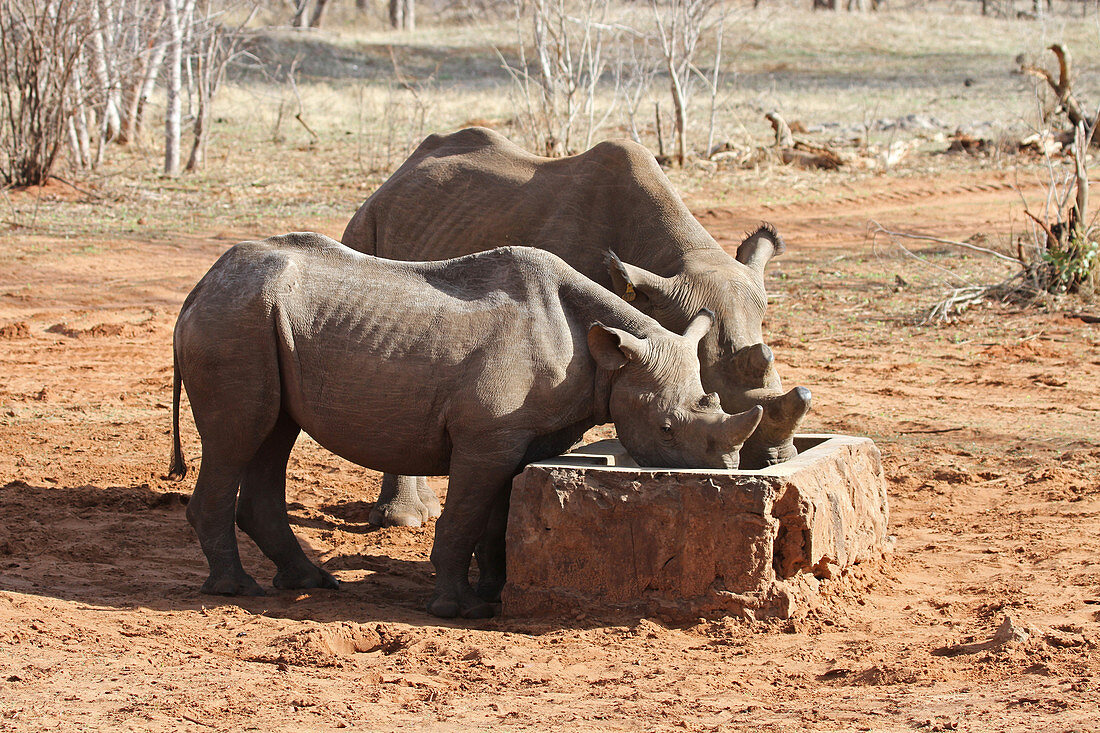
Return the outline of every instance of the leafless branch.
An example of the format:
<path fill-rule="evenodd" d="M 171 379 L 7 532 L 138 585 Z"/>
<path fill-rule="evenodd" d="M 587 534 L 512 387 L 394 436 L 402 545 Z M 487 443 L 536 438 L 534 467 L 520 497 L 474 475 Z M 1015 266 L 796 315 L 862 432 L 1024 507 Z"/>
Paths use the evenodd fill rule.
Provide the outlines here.
<path fill-rule="evenodd" d="M 950 240 L 932 236 L 888 230 L 880 224 L 872 220 L 870 223 L 874 234 L 882 233 L 890 237 L 895 237 L 916 240 L 928 241 L 946 245 L 959 247 L 975 251 L 1019 265 L 1024 264 L 1018 258 L 990 249 L 982 247 L 969 243 Z"/>

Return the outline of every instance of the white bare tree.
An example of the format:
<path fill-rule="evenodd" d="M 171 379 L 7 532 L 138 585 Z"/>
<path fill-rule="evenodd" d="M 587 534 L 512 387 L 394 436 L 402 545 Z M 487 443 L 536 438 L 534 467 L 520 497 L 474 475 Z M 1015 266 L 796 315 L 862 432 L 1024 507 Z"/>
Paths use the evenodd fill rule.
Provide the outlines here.
<path fill-rule="evenodd" d="M 172 177 L 180 175 L 181 121 L 182 116 L 181 99 L 185 31 L 192 16 L 195 0 L 164 0 L 166 11 L 169 31 L 167 68 L 168 76 L 166 91 L 167 98 L 165 124 L 165 157 L 164 174 Z"/>
<path fill-rule="evenodd" d="M 48 180 L 67 137 L 71 140 L 68 124 L 77 101 L 72 95 L 72 85 L 81 63 L 81 55 L 92 25 L 81 0 L 0 0 L 0 186 L 40 185 Z"/>
<path fill-rule="evenodd" d="M 241 44 L 245 37 L 245 28 L 260 7 L 252 2 L 250 11 L 242 22 L 232 27 L 221 22 L 230 11 L 239 9 L 240 3 L 218 3 L 213 0 L 197 0 L 197 12 L 192 35 L 192 58 L 193 66 L 191 76 L 196 103 L 194 113 L 192 148 L 185 169 L 190 172 L 201 168 L 205 160 L 205 152 L 210 129 L 210 118 L 214 100 L 225 77 L 228 64 L 239 54 Z"/>
<path fill-rule="evenodd" d="M 581 0 L 575 4 L 562 0 L 516 0 L 515 10 L 520 57 L 518 66 L 512 66 L 500 58 L 516 83 L 520 99 L 520 119 L 534 150 L 549 157 L 575 153 L 578 145 L 589 146 L 595 133 L 606 120 L 614 106 L 599 111 L 597 96 L 598 86 L 608 67 L 605 55 L 605 40 L 615 31 L 606 22 L 610 0 Z M 534 57 L 529 61 L 526 53 L 529 46 Z"/>
<path fill-rule="evenodd" d="M 721 30 L 725 17 L 721 10 L 721 0 L 650 0 L 665 68 L 668 75 L 673 108 L 677 163 L 683 165 L 688 153 L 688 103 L 694 76 L 708 81 L 695 65 L 700 42 L 705 34 L 715 29 L 718 48 L 712 82 L 707 82 L 712 90 L 712 120 L 714 113 L 714 102 L 717 92 L 718 78 L 717 74 L 721 59 Z"/>

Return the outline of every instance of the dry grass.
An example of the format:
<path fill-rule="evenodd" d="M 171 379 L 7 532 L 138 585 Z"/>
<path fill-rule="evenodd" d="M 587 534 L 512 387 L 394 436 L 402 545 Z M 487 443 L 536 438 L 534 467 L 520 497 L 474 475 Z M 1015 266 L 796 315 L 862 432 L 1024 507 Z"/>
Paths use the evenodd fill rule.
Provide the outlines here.
<path fill-rule="evenodd" d="M 518 139 L 508 78 L 494 51 L 515 59 L 515 23 L 508 17 L 474 25 L 445 22 L 405 34 L 384 32 L 377 18 L 355 19 L 350 9 L 337 6 L 328 31 L 274 31 L 253 46 L 264 67 L 239 70 L 216 103 L 207 171 L 174 181 L 160 179 L 159 129 L 150 128 L 139 145 L 112 155 L 105 168 L 77 184 L 93 196 L 46 192 L 15 195 L 1 204 L 8 237 L 55 236 L 96 239 L 118 237 L 171 239 L 185 233 L 217 231 L 252 236 L 321 225 L 338 237 L 338 226 L 427 133 L 487 123 Z M 1036 56 L 1049 41 L 1063 41 L 1074 51 L 1079 94 L 1091 104 L 1100 96 L 1100 34 L 1096 18 L 1056 16 L 1045 23 L 904 10 L 880 14 L 814 13 L 773 6 L 758 11 L 739 9 L 728 26 L 717 138 L 743 145 L 766 145 L 772 137 L 762 113 L 775 108 L 806 124 L 836 123 L 844 133 L 864 129 L 878 145 L 915 133 L 871 130 L 871 121 L 917 113 L 936 117 L 950 127 L 982 123 L 992 136 L 1037 124 L 1032 81 L 1011 73 L 1018 53 Z M 781 203 L 803 200 L 851 176 L 881 175 L 877 172 L 812 173 L 768 166 L 755 170 L 691 168 L 673 173 L 674 182 L 689 194 L 706 187 L 706 203 L 735 203 L 739 192 L 766 182 Z M 953 167 L 1012 166 L 1017 161 L 913 156 L 891 171 L 895 176 Z M 643 142 L 656 149 L 652 112 L 654 99 L 670 111 L 664 82 L 659 78 L 641 108 Z M 705 141 L 705 96 L 700 89 L 693 99 L 694 141 Z M 645 25 L 645 9 L 623 4 L 616 19 Z M 600 137 L 622 136 L 627 131 L 621 115 L 613 113 Z M 940 131 L 926 133 L 925 150 L 945 148 Z M 162 118 L 163 100 L 152 103 L 148 120 Z M 287 71 L 297 56 L 296 90 L 287 80 Z M 614 102 L 612 88 L 599 94 L 604 109 Z M 821 140 L 840 134 L 832 128 L 815 136 Z"/>

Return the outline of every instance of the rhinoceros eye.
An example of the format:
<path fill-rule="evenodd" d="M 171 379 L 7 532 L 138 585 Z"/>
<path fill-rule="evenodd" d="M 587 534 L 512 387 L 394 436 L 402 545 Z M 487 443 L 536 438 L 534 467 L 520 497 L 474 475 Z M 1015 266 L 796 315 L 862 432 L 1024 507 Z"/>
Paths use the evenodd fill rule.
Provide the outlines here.
<path fill-rule="evenodd" d="M 673 430 L 671 423 L 666 421 L 660 428 L 662 433 L 667 437 L 672 434 Z"/>

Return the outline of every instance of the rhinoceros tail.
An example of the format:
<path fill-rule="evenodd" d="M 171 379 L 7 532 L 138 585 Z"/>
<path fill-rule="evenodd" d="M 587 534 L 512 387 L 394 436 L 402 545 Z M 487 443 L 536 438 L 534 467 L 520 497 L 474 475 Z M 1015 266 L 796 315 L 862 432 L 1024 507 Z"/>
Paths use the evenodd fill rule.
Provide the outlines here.
<path fill-rule="evenodd" d="M 185 478 L 188 468 L 182 452 L 179 425 L 179 412 L 182 381 L 178 358 L 173 344 L 173 405 L 172 438 L 173 444 L 171 462 L 168 475 L 169 480 L 177 481 Z"/>

